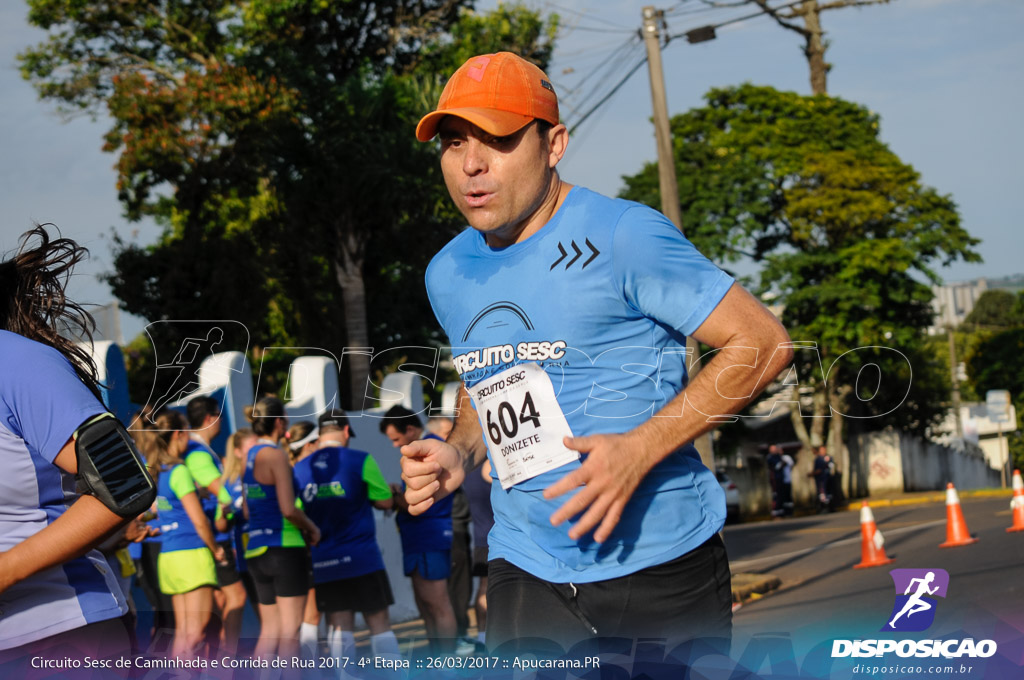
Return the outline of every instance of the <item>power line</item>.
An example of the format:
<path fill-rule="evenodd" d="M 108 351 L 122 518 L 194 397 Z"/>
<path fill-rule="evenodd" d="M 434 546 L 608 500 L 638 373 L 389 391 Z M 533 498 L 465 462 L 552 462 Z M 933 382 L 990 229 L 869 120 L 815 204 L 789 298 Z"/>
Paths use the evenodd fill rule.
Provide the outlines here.
<path fill-rule="evenodd" d="M 635 29 L 615 28 L 590 27 L 576 24 L 571 27 L 571 30 L 580 30 L 589 32 L 623 34 L 628 33 L 633 33 Z"/>
<path fill-rule="evenodd" d="M 805 0 L 793 0 L 791 2 L 768 8 L 755 13 L 742 16 L 731 19 L 708 26 L 703 26 L 684 33 L 670 35 L 667 39 L 685 37 L 690 33 L 704 29 L 715 29 L 750 19 L 770 14 L 769 10 L 776 10 L 785 9 L 797 5 L 802 4 Z"/>
<path fill-rule="evenodd" d="M 583 86 L 591 77 L 610 62 L 618 62 L 619 58 L 624 58 L 628 49 L 638 43 L 638 38 L 635 34 L 616 49 L 608 54 L 597 66 L 579 80 L 573 90 L 577 90 Z"/>
<path fill-rule="evenodd" d="M 769 14 L 767 9 L 759 12 L 730 19 L 715 24 L 697 27 L 685 32 L 666 36 L 666 41 L 659 46 L 662 51 L 671 38 L 687 37 L 692 42 L 714 38 L 714 30 L 722 27 Z M 589 117 L 609 100 L 648 60 L 646 53 L 627 73 L 569 128 L 570 135 L 581 126 Z M 773 10 L 785 9 L 800 4 L 805 0 L 794 0 L 768 9 Z M 610 60 L 610 56 L 597 67 L 587 75 L 585 80 L 599 70 Z M 596 95 L 592 94 L 590 97 L 585 97 L 577 106 L 582 108 L 583 103 Z M 714 9 L 723 9 L 723 7 L 708 7 L 707 10 Z M 674 7 L 681 7 L 685 0 Z M 618 64 L 622 63 L 624 59 L 619 59 Z M 617 54 L 621 48 L 612 53 Z"/>
<path fill-rule="evenodd" d="M 617 49 L 623 45 L 622 40 L 608 40 L 603 42 L 592 43 L 578 49 L 572 50 L 559 50 L 558 57 L 558 62 L 574 60 L 577 61 L 588 57 L 592 54 L 600 53 L 602 55 L 607 54 L 608 50 L 614 47 Z"/>
<path fill-rule="evenodd" d="M 646 54 L 617 84 L 576 122 L 569 130 L 570 135 L 598 109 L 614 95 L 632 76 L 641 67 L 647 62 Z"/>
<path fill-rule="evenodd" d="M 589 79 L 592 75 L 597 77 L 598 83 L 595 87 L 581 96 L 575 97 L 575 101 L 567 102 L 575 115 L 589 107 L 590 103 L 606 95 L 609 89 L 609 83 L 615 83 L 643 51 L 639 38 L 635 41 L 624 45 L 624 50 L 617 51 L 612 61 L 607 65 L 594 70 L 584 78 Z M 574 91 L 581 90 L 578 84 Z"/>
<path fill-rule="evenodd" d="M 584 12 L 565 7 L 549 0 L 544 2 L 544 6 L 551 7 L 557 10 L 573 14 L 582 19 L 591 19 L 604 24 L 621 29 L 620 25 L 614 22 L 592 14 L 587 12 Z"/>
<path fill-rule="evenodd" d="M 725 4 L 714 4 L 705 2 L 701 5 L 692 9 L 681 9 L 681 4 L 663 12 L 663 16 L 668 17 L 676 17 L 687 16 L 731 9 L 746 4 L 745 0 L 742 0 L 735 3 Z"/>

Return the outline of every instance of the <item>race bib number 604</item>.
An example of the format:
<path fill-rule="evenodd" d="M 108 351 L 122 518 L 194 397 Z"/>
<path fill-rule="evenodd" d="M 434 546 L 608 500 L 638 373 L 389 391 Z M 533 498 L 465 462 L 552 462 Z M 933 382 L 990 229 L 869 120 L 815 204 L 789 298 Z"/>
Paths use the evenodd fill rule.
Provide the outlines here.
<path fill-rule="evenodd" d="M 551 380 L 541 367 L 532 362 L 510 368 L 476 385 L 468 390 L 478 414 L 493 464 L 502 488 L 507 489 L 518 483 L 578 459 L 579 454 L 563 446 L 563 438 L 572 434 L 565 417 L 556 400 Z"/>

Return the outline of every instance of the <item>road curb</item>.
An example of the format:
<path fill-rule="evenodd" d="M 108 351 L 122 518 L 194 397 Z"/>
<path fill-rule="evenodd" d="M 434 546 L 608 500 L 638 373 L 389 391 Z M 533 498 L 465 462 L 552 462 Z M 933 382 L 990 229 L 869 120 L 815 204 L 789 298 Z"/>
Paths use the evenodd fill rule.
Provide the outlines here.
<path fill-rule="evenodd" d="M 781 586 L 781 579 L 773 574 L 734 573 L 731 577 L 732 598 L 734 603 L 740 603 L 760 597 Z"/>
<path fill-rule="evenodd" d="M 907 498 L 877 499 L 866 499 L 868 506 L 873 508 L 915 505 L 934 503 L 946 503 L 946 492 L 936 492 L 931 494 Z M 1012 489 L 977 489 L 973 490 L 958 491 L 958 495 L 961 499 L 968 498 L 985 498 L 1012 497 L 1013 493 Z M 860 511 L 862 505 L 851 503 L 846 507 L 846 511 Z"/>

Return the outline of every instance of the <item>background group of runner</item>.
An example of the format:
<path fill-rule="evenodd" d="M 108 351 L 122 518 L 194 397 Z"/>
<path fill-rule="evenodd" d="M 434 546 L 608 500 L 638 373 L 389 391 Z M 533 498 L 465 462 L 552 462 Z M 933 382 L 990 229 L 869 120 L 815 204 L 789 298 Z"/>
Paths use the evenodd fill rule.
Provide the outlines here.
<path fill-rule="evenodd" d="M 167 408 L 155 414 L 141 411 L 131 430 L 159 482 L 156 506 L 145 518 L 151 531 L 140 543 L 113 551 L 134 553 L 130 562 L 121 555 L 121 564 L 132 564 L 155 616 L 151 636 L 159 643 L 160 632 L 174 630 L 173 654 L 183 656 L 216 648 L 236 652 L 246 601 L 260 618 L 260 636 L 253 654 L 262 657 L 320 653 L 355 658 L 355 613 L 361 613 L 369 630 L 372 650 L 377 655 L 398 655 L 397 641 L 391 627 L 387 609 L 394 601 L 389 578 L 376 538 L 374 510 L 394 513 L 403 548 L 403 574 L 411 579 L 416 602 L 434 651 L 472 653 L 483 640 L 486 621 L 486 534 L 490 527 L 490 476 L 476 475 L 455 495 L 415 518 L 404 511 L 401 483 L 387 483 L 373 457 L 355 447 L 352 427 L 344 413 L 327 411 L 316 422 L 302 421 L 289 425 L 282 401 L 270 396 L 258 401 L 250 414 L 252 426 L 232 433 L 223 459 L 209 447 L 221 427 L 219 403 L 202 395 L 188 402 L 187 416 Z M 441 434 L 428 431 L 415 413 L 396 405 L 380 420 L 380 429 L 399 447 L 421 437 L 443 438 L 452 425 L 450 420 L 436 417 L 427 424 Z M 467 639 L 473 576 L 481 577 L 473 605 L 480 634 L 473 640 Z"/>

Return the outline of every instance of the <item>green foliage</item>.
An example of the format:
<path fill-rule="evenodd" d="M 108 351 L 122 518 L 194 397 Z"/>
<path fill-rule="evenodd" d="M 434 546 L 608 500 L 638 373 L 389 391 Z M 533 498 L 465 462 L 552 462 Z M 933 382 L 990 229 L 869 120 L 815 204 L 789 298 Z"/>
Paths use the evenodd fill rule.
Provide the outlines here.
<path fill-rule="evenodd" d="M 1016 468 L 1024 469 L 1024 323 L 1017 322 L 1014 328 L 1003 331 L 986 333 L 966 359 L 967 376 L 978 400 L 983 401 L 988 390 L 1009 390 L 1017 415 L 1017 421 L 1007 434 L 1012 459 Z"/>
<path fill-rule="evenodd" d="M 941 368 L 922 347 L 922 333 L 931 322 L 929 282 L 939 281 L 933 268 L 958 260 L 979 261 L 972 248 L 977 242 L 961 226 L 953 199 L 921 184 L 917 171 L 902 162 L 879 138 L 878 116 L 859 105 L 823 95 L 810 97 L 747 84 L 738 87 L 714 89 L 706 95 L 707 105 L 671 119 L 684 232 L 710 258 L 731 263 L 745 256 L 763 264 L 756 290 L 784 306 L 783 322 L 794 340 L 816 342 L 825 368 L 844 355 L 825 385 L 810 365 L 802 367 L 818 392 L 827 392 L 835 409 L 870 419 L 860 422 L 871 427 L 896 424 L 921 433 L 942 415 L 933 391 L 942 385 Z M 639 174 L 625 178 L 624 197 L 659 206 L 657 166 L 649 163 Z M 892 398 L 864 400 L 862 368 L 878 365 L 884 378 L 881 389 L 902 393 L 910 381 L 910 393 L 902 406 L 888 413 Z"/>
<path fill-rule="evenodd" d="M 107 111 L 113 121 L 103 148 L 118 155 L 118 195 L 130 220 L 151 216 L 164 228 L 159 242 L 144 248 L 115 238 L 114 270 L 108 278 L 127 311 L 153 319 L 236 319 L 248 328 L 255 347 L 306 345 L 340 352 L 343 347 L 440 342 L 423 288 L 422 274 L 429 256 L 461 228 L 439 175 L 435 146 L 416 143 L 412 132 L 418 119 L 435 105 L 444 80 L 469 50 L 515 49 L 542 63 L 549 59 L 558 22 L 518 5 L 504 5 L 485 15 L 468 12 L 469 0 L 412 0 L 360 3 L 343 0 L 199 0 L 185 4 L 129 1 L 29 0 L 30 22 L 50 32 L 46 41 L 19 56 L 22 72 L 43 96 L 67 113 Z"/>
<path fill-rule="evenodd" d="M 977 328 L 981 327 L 992 330 L 1005 329 L 1024 326 L 1024 290 L 1015 295 L 1009 291 L 1000 289 L 985 290 L 979 297 L 971 311 L 965 319 L 964 326 Z"/>
<path fill-rule="evenodd" d="M 156 359 L 153 346 L 147 335 L 143 333 L 134 338 L 123 350 L 128 380 L 129 397 L 133 403 L 145 404 L 153 390 L 153 377 L 156 371 Z"/>
<path fill-rule="evenodd" d="M 416 68 L 417 72 L 437 75 L 451 73 L 472 56 L 503 51 L 511 51 L 537 64 L 542 70 L 546 70 L 552 56 L 559 23 L 558 15 L 552 14 L 543 19 L 539 13 L 520 4 L 499 3 L 494 10 L 481 14 L 469 9 L 463 9 L 457 22 L 453 24 L 449 33 L 425 49 Z"/>

